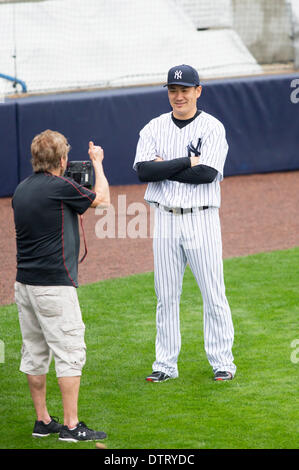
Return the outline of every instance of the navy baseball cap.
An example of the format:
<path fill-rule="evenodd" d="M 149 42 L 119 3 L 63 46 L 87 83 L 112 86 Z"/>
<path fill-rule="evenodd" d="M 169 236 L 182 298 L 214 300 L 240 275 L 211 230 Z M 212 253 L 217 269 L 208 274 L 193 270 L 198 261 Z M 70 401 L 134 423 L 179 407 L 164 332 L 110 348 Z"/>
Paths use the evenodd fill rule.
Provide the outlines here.
<path fill-rule="evenodd" d="M 174 85 L 180 85 L 188 87 L 198 86 L 200 85 L 200 81 L 198 73 L 194 68 L 188 65 L 183 64 L 181 65 L 172 67 L 168 72 L 168 76 L 167 83 L 163 86 Z"/>

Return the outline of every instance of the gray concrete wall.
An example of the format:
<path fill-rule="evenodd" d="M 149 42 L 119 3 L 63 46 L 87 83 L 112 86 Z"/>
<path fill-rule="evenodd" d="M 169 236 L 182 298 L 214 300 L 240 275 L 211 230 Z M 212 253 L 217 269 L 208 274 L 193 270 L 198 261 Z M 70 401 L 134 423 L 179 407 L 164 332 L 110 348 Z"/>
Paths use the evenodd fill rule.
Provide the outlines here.
<path fill-rule="evenodd" d="M 196 28 L 200 30 L 203 29 L 214 29 L 233 28 L 233 16 L 231 0 L 172 0 L 183 9 L 193 22 Z"/>
<path fill-rule="evenodd" d="M 46 1 L 44 0 L 0 0 L 0 3 L 20 3 L 37 2 Z"/>
<path fill-rule="evenodd" d="M 292 9 L 291 4 L 297 4 L 299 0 L 172 0 L 177 4 L 181 6 L 192 21 L 197 29 L 234 29 L 250 52 L 259 64 L 285 63 L 295 61 L 295 66 L 299 68 L 299 19 L 294 21 L 294 13 L 292 18 Z M 45 0 L 0 0 L 0 3 L 40 2 Z"/>
<path fill-rule="evenodd" d="M 293 34 L 294 54 L 294 66 L 298 71 L 299 67 L 299 0 L 288 0 L 290 4 L 290 6 L 292 10 L 292 30 Z"/>
<path fill-rule="evenodd" d="M 292 22 L 290 5 L 284 0 L 232 0 L 233 14 L 233 27 L 237 32 L 245 44 L 258 62 L 263 64 L 280 63 L 290 62 L 294 60 L 294 50 L 292 36 Z"/>

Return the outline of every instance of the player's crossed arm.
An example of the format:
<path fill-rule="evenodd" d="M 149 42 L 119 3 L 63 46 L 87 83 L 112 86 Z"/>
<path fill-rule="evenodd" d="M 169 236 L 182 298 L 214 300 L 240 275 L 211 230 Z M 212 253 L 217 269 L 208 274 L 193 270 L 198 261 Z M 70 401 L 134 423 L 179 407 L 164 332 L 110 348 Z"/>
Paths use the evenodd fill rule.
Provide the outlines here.
<path fill-rule="evenodd" d="M 212 183 L 215 179 L 217 175 L 218 171 L 216 169 L 206 165 L 199 164 L 189 168 L 181 171 L 169 179 L 175 181 L 190 184 L 207 184 Z"/>
<path fill-rule="evenodd" d="M 162 160 L 160 157 L 156 157 L 156 159 L 151 161 L 139 162 L 136 166 L 138 176 L 141 182 L 155 182 L 162 181 L 168 179 L 176 174 L 181 171 L 190 167 L 190 158 L 186 157 L 174 159 L 167 161 Z"/>
<path fill-rule="evenodd" d="M 156 182 L 168 179 L 169 180 L 190 184 L 204 184 L 211 183 L 217 177 L 217 170 L 208 166 L 200 164 L 200 156 L 191 155 L 193 156 L 174 159 L 173 160 L 165 161 L 160 157 L 156 157 L 155 161 L 143 162 L 137 164 L 137 174 L 141 182 Z"/>

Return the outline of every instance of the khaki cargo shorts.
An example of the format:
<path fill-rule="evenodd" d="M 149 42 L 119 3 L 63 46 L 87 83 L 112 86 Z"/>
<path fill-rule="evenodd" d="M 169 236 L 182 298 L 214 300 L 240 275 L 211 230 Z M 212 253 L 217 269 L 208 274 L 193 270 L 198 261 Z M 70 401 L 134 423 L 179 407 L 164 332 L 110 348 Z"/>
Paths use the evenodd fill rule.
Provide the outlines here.
<path fill-rule="evenodd" d="M 52 357 L 54 357 L 57 377 L 80 376 L 86 359 L 86 347 L 84 338 L 85 329 L 78 300 L 76 288 L 69 286 L 38 286 L 28 285 L 15 282 L 15 300 L 18 308 L 20 325 L 23 343 L 22 347 L 20 371 L 32 375 L 42 375 L 47 374 Z"/>

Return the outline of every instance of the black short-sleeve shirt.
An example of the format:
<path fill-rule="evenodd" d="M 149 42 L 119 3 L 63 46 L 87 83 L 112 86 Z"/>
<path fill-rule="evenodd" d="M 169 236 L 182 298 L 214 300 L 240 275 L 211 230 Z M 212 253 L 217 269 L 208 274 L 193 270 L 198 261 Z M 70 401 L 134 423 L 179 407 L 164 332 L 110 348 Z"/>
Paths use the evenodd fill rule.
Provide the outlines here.
<path fill-rule="evenodd" d="M 78 287 L 78 260 L 80 244 L 80 239 L 78 221 L 78 214 L 83 214 L 95 199 L 95 193 L 78 184 L 71 178 L 56 176 L 46 172 L 34 173 L 18 185 L 12 199 L 16 232 L 17 250 L 17 273 L 16 280 L 24 284 L 39 285 L 65 285 Z"/>

